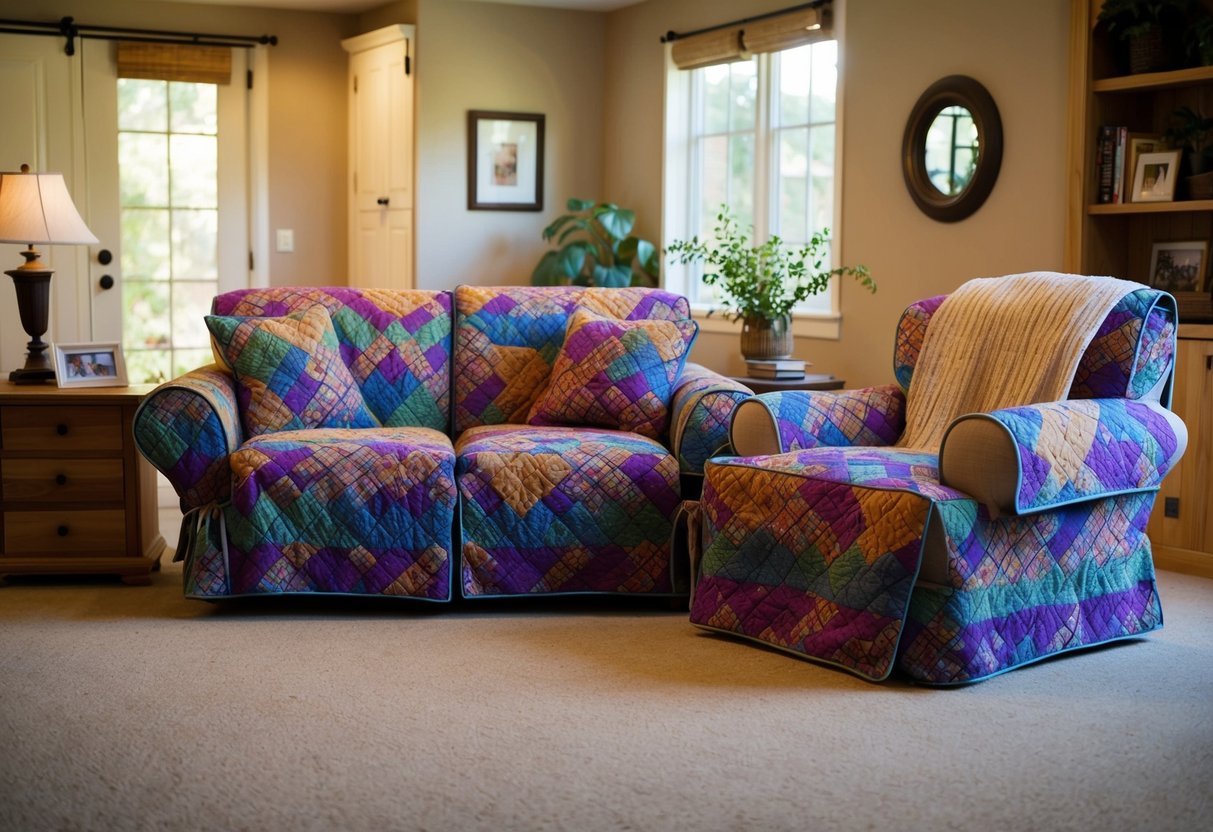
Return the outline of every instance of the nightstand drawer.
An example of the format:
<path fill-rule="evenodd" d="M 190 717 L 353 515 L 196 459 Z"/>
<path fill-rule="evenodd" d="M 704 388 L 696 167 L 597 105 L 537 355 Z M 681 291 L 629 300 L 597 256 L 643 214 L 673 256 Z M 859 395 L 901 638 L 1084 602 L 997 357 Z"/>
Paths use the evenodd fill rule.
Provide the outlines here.
<path fill-rule="evenodd" d="M 126 551 L 126 531 L 125 512 L 120 509 L 107 510 L 51 511 L 9 511 L 4 513 L 4 555 L 11 556 L 47 553 L 89 555 L 116 555 Z"/>
<path fill-rule="evenodd" d="M 0 493 L 6 502 L 117 502 L 123 500 L 123 464 L 121 459 L 9 459 L 0 461 Z"/>
<path fill-rule="evenodd" d="M 42 451 L 53 453 L 89 450 L 119 451 L 123 448 L 122 412 L 120 407 L 97 406 L 59 407 L 11 405 L 0 410 L 0 447 L 7 451 Z"/>

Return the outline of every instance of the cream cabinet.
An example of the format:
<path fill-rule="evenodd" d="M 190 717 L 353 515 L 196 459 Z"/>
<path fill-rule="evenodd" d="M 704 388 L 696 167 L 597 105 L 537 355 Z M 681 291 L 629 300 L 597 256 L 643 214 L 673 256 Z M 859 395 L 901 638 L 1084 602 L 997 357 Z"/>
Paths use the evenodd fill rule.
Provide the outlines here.
<path fill-rule="evenodd" d="M 415 50 L 415 26 L 397 24 L 341 41 L 349 56 L 349 164 L 348 207 L 349 286 L 403 289 L 414 288 L 413 264 L 415 255 L 413 241 L 414 93 L 412 61 Z"/>

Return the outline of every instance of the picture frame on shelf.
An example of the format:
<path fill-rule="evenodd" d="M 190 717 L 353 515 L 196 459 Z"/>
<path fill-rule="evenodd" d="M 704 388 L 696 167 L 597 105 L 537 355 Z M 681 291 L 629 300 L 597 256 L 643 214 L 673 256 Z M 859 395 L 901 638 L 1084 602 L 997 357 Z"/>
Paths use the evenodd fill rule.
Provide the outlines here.
<path fill-rule="evenodd" d="M 57 385 L 61 388 L 90 387 L 124 387 L 128 385 L 127 375 L 120 342 L 96 342 L 92 343 L 55 343 L 53 349 Z"/>
<path fill-rule="evenodd" d="M 472 110 L 468 112 L 467 202 L 469 210 L 541 211 L 543 207 L 544 177 L 544 138 L 545 118 L 543 114 Z"/>
<path fill-rule="evenodd" d="M 1132 202 L 1165 202 L 1174 200 L 1178 175 L 1181 150 L 1168 150 L 1140 154 L 1137 159 L 1133 177 Z"/>
<path fill-rule="evenodd" d="M 1153 245 L 1150 264 L 1150 286 L 1171 293 L 1198 293 L 1208 291 L 1208 240 L 1157 242 Z"/>

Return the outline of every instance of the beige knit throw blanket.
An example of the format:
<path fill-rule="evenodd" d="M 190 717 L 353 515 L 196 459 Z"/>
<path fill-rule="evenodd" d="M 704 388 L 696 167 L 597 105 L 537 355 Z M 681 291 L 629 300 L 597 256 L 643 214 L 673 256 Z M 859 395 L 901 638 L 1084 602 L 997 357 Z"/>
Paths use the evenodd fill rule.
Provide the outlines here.
<path fill-rule="evenodd" d="M 1080 359 L 1103 320 L 1120 299 L 1131 292 L 1143 288 L 1141 284 L 1108 277 L 1089 277 L 1046 272 L 969 280 L 948 297 L 931 318 L 913 374 L 907 401 L 907 427 L 897 446 L 938 452 L 948 425 L 960 415 L 1065 399 L 1074 378 Z"/>

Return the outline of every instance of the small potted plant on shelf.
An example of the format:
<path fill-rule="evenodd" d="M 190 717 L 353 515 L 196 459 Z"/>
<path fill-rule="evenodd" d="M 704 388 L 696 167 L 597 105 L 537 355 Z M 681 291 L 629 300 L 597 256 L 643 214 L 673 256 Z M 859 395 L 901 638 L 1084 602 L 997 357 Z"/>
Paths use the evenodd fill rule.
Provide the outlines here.
<path fill-rule="evenodd" d="M 1204 199 L 1213 198 L 1213 117 L 1208 117 L 1187 105 L 1173 111 L 1171 125 L 1164 136 L 1169 144 L 1184 151 L 1184 163 L 1187 173 L 1186 185 L 1189 199 Z"/>
<path fill-rule="evenodd" d="M 867 266 L 823 268 L 828 251 L 829 231 L 815 232 L 806 244 L 798 248 L 786 246 L 778 235 L 773 235 L 763 243 L 756 245 L 751 242 L 752 229 L 743 229 L 726 206 L 722 206 L 711 241 L 695 238 L 672 242 L 666 251 L 683 264 L 702 262 L 705 266 L 704 283 L 719 290 L 725 314 L 732 319 L 742 321 L 741 350 L 746 359 L 781 358 L 790 357 L 792 350 L 791 312 L 798 303 L 825 290 L 835 276 L 850 275 L 873 293 L 876 287 Z"/>
<path fill-rule="evenodd" d="M 567 201 L 568 213 L 559 217 L 542 231 L 544 241 L 555 240 L 559 248 L 545 253 L 533 271 L 531 280 L 534 285 L 576 285 L 606 287 L 656 286 L 660 265 L 657 248 L 653 243 L 630 235 L 636 220 L 635 212 L 609 203 L 597 203 L 573 198 Z"/>
<path fill-rule="evenodd" d="M 1126 43 L 1128 68 L 1131 74 L 1162 71 L 1174 68 L 1174 56 L 1180 54 L 1180 38 L 1191 18 L 1194 7 L 1192 0 L 1105 0 L 1096 20 L 1105 26 L 1107 33 L 1117 40 Z"/>

